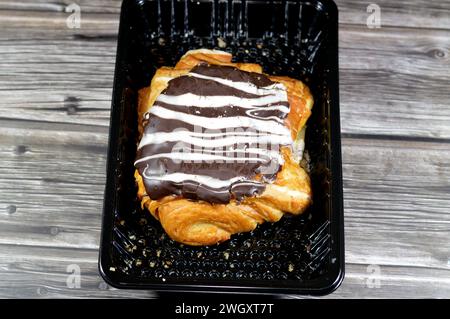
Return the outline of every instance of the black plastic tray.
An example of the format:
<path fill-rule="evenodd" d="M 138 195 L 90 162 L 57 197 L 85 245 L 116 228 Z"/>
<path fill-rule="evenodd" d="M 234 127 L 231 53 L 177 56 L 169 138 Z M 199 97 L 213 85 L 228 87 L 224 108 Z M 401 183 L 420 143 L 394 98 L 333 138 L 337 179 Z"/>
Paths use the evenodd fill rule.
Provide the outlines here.
<path fill-rule="evenodd" d="M 326 294 L 337 288 L 344 277 L 344 243 L 338 79 L 338 24 L 337 9 L 333 1 L 279 1 L 159 0 L 147 1 L 125 0 L 122 5 L 110 126 L 110 134 L 99 266 L 102 277 L 113 287 L 164 290 L 227 291 L 302 294 Z M 232 52 L 236 61 L 261 63 L 266 73 L 293 77 L 303 80 L 311 89 L 315 102 L 312 115 L 308 121 L 305 141 L 310 164 L 314 203 L 306 213 L 299 217 L 284 216 L 279 223 L 260 225 L 254 232 L 234 235 L 230 241 L 211 247 L 192 247 L 180 245 L 168 238 L 157 221 L 139 207 L 136 197 L 136 187 L 133 175 L 137 138 L 137 91 L 148 85 L 156 69 L 161 66 L 172 66 L 188 49 L 215 48 Z"/>

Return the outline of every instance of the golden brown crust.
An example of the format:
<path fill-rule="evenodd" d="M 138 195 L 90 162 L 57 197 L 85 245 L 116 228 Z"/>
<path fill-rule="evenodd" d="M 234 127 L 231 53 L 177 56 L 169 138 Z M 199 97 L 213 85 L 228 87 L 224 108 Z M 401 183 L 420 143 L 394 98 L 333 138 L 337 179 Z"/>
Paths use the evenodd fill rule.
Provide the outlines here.
<path fill-rule="evenodd" d="M 311 110 L 313 105 L 313 99 L 310 91 L 308 87 L 300 81 L 292 78 L 281 76 L 268 76 L 272 81 L 281 83 L 285 85 L 287 89 L 288 96 L 288 100 L 290 105 L 290 111 L 286 120 L 286 124 L 292 133 L 292 137 L 295 141 L 300 130 L 305 126 L 307 120 L 311 114 Z"/>
<path fill-rule="evenodd" d="M 262 68 L 260 65 L 251 63 L 231 63 L 232 55 L 221 51 L 200 49 L 196 50 L 189 51 L 184 55 L 176 65 L 174 69 L 179 69 L 183 70 L 187 69 L 190 70 L 201 62 L 205 62 L 216 65 L 233 66 L 245 71 L 258 73 L 262 73 Z"/>
<path fill-rule="evenodd" d="M 310 204 L 312 196 L 308 174 L 297 164 L 293 162 L 288 148 L 283 148 L 283 154 L 286 161 L 273 184 L 268 184 L 265 191 L 260 196 L 247 198 L 240 203 L 233 201 L 227 204 L 213 204 L 202 201 L 195 201 L 174 196 L 168 196 L 158 200 L 152 200 L 146 195 L 142 178 L 136 170 L 135 175 L 138 186 L 138 196 L 141 200 L 142 207 L 148 209 L 153 216 L 158 219 L 169 236 L 176 241 L 191 245 L 210 245 L 228 240 L 232 234 L 254 230 L 257 225 L 266 222 L 276 222 L 286 213 L 297 215 L 302 213 Z"/>
<path fill-rule="evenodd" d="M 242 202 L 238 203 L 234 200 L 227 204 L 217 204 L 192 200 L 174 196 L 167 196 L 158 200 L 151 200 L 146 193 L 142 178 L 136 169 L 135 176 L 138 187 L 138 197 L 141 201 L 142 208 L 146 208 L 160 223 L 170 237 L 179 242 L 190 245 L 211 245 L 228 240 L 232 234 L 250 231 L 263 222 L 277 222 L 285 213 L 300 214 L 310 205 L 312 198 L 309 175 L 295 162 L 289 148 L 284 147 L 281 151 L 285 161 L 273 184 L 267 184 L 265 190 L 260 196 L 245 198 Z M 165 67 L 158 69 L 149 87 L 139 90 L 139 107 L 138 111 L 140 123 L 139 130 L 142 134 L 142 122 L 143 114 L 147 112 L 158 96 L 167 86 L 168 81 L 173 78 L 188 73 L 190 69 L 201 61 L 205 61 L 211 64 L 231 65 L 243 70 L 262 73 L 261 67 L 255 64 L 239 63 L 231 63 L 231 55 L 202 49 L 189 52 L 183 56 L 174 68 Z M 295 139 L 310 115 L 313 102 L 311 94 L 307 86 L 300 81 L 286 77 L 270 76 L 271 80 L 282 83 L 286 86 L 291 110 L 286 120 L 286 124 Z"/>

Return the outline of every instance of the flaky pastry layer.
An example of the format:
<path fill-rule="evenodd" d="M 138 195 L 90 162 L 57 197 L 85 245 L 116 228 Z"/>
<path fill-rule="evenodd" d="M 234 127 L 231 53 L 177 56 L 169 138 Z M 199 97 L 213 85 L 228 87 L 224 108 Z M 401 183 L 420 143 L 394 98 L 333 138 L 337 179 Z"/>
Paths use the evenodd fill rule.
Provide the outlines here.
<path fill-rule="evenodd" d="M 276 222 L 286 213 L 297 215 L 303 213 L 312 202 L 312 194 L 309 176 L 294 158 L 290 148 L 285 146 L 281 150 L 284 162 L 273 183 L 268 183 L 265 190 L 261 195 L 254 197 L 247 197 L 239 203 L 234 200 L 226 204 L 209 203 L 204 201 L 187 199 L 179 196 L 167 196 L 158 200 L 152 200 L 146 192 L 142 178 L 136 169 L 135 176 L 138 187 L 138 198 L 141 202 L 141 206 L 146 209 L 159 221 L 166 232 L 173 240 L 186 244 L 195 246 L 216 244 L 228 240 L 232 234 L 251 231 L 264 222 Z M 149 87 L 144 88 L 139 91 L 138 115 L 139 121 L 139 134 L 143 134 L 143 116 L 151 107 L 156 99 L 167 86 L 171 79 L 187 74 L 195 66 L 202 61 L 211 64 L 233 66 L 241 70 L 258 73 L 262 73 L 262 68 L 258 64 L 242 63 L 231 63 L 232 55 L 221 51 L 201 49 L 187 52 L 174 67 L 162 67 L 157 70 Z M 270 80 L 284 84 L 287 89 L 290 111 L 285 121 L 285 125 L 290 129 L 293 140 L 300 138 L 300 133 L 310 115 L 313 104 L 313 98 L 307 86 L 300 81 L 288 77 L 278 76 L 269 76 Z"/>

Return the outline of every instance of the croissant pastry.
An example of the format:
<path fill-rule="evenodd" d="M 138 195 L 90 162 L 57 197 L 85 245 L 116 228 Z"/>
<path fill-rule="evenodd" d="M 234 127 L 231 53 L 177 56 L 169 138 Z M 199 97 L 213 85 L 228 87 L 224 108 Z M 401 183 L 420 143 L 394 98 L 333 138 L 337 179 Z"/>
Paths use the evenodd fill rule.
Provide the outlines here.
<path fill-rule="evenodd" d="M 140 90 L 138 111 L 140 140 L 135 165 L 135 177 L 138 187 L 138 197 L 143 208 L 147 209 L 161 224 L 168 235 L 175 241 L 194 246 L 215 244 L 228 240 L 232 234 L 251 231 L 263 222 L 277 222 L 286 213 L 297 215 L 305 211 L 312 201 L 312 196 L 309 176 L 299 164 L 302 154 L 304 126 L 311 113 L 313 99 L 308 87 L 298 80 L 281 76 L 270 76 L 263 73 L 260 65 L 248 63 L 233 63 L 231 54 L 215 50 L 198 49 L 187 52 L 174 67 L 162 67 L 157 70 L 149 86 Z"/>

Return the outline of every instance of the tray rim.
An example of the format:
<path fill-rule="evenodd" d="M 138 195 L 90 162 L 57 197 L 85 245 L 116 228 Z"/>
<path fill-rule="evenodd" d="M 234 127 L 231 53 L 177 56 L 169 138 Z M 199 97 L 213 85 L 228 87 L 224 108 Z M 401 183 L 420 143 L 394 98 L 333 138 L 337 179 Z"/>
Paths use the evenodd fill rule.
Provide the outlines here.
<path fill-rule="evenodd" d="M 335 251 L 336 261 L 330 268 L 329 277 L 325 285 L 319 286 L 313 284 L 318 281 L 323 282 L 323 278 L 308 280 L 309 286 L 276 287 L 253 285 L 235 285 L 227 283 L 203 284 L 206 280 L 188 281 L 191 283 L 178 283 L 164 282 L 152 283 L 144 281 L 140 282 L 130 281 L 126 282 L 117 279 L 114 272 L 110 270 L 113 265 L 109 254 L 110 250 L 106 246 L 111 242 L 112 236 L 106 231 L 112 229 L 115 210 L 112 203 L 117 201 L 114 174 L 116 167 L 117 150 L 114 143 L 118 138 L 118 132 L 120 104 L 123 82 L 121 63 L 123 56 L 123 46 L 121 46 L 121 34 L 124 34 L 125 6 L 132 2 L 141 0 L 123 0 L 121 7 L 113 86 L 107 156 L 106 175 L 107 175 L 103 201 L 102 223 L 99 248 L 98 269 L 101 276 L 109 286 L 120 289 L 138 289 L 145 290 L 187 292 L 214 292 L 237 293 L 280 294 L 313 295 L 321 296 L 329 294 L 337 289 L 343 281 L 345 276 L 344 227 L 341 139 L 339 105 L 338 34 L 338 8 L 333 0 L 311 0 L 306 2 L 315 2 L 328 8 L 328 13 L 332 21 L 332 26 L 329 31 L 335 34 L 331 38 L 332 46 L 335 51 L 328 54 L 328 59 L 332 59 L 336 67 L 329 72 L 334 85 L 329 86 L 333 98 L 329 102 L 333 105 L 330 109 L 330 141 L 331 147 L 330 158 L 333 174 L 332 182 L 333 190 L 331 203 L 338 204 L 333 208 L 333 213 L 330 224 L 331 239 L 337 239 L 331 243 Z"/>

